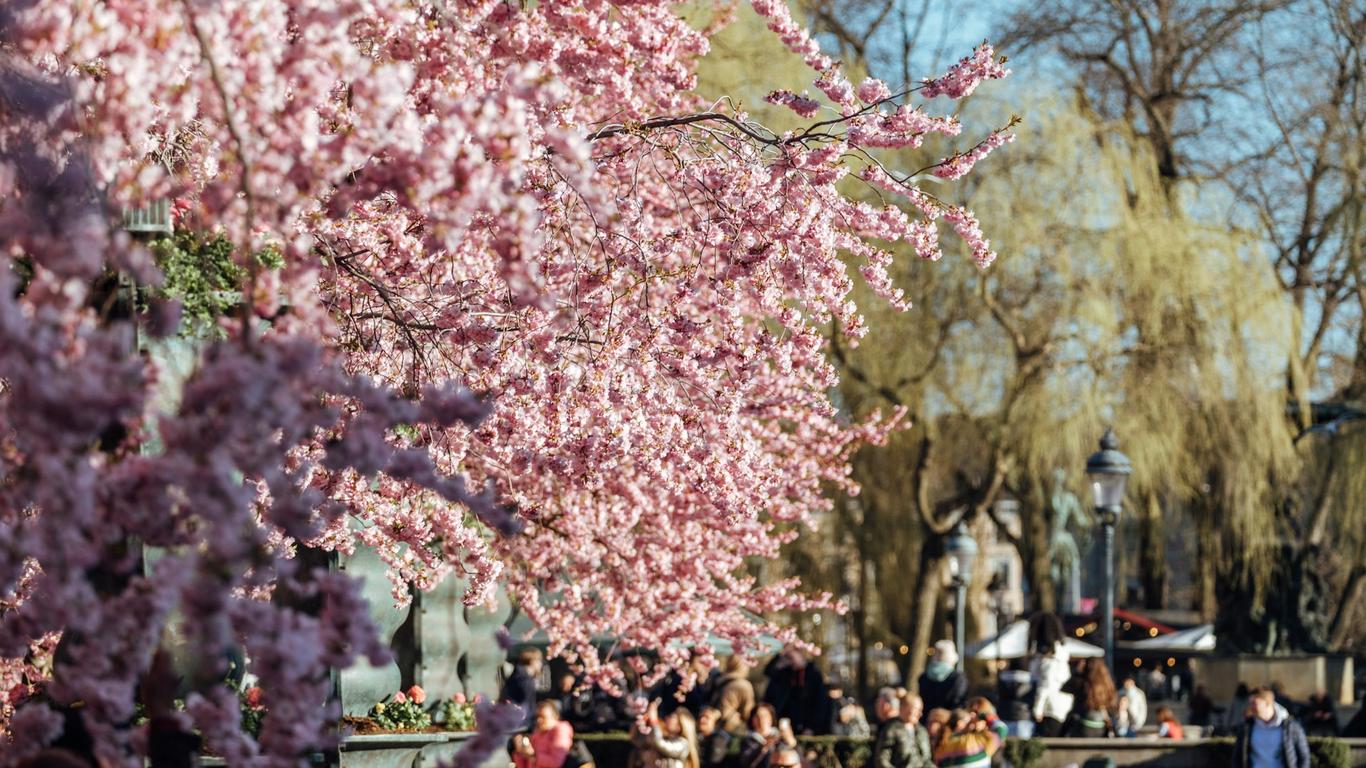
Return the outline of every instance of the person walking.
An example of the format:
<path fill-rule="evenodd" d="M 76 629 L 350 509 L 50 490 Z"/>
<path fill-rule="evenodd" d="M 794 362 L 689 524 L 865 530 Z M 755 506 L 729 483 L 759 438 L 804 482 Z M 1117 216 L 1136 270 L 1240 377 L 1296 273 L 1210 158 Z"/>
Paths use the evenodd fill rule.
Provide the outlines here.
<path fill-rule="evenodd" d="M 1106 665 L 1101 658 L 1089 658 L 1085 664 L 1079 693 L 1076 697 L 1067 735 L 1089 738 L 1103 737 L 1114 733 L 1113 714 L 1117 706 L 1117 696 L 1114 684 Z"/>
<path fill-rule="evenodd" d="M 1268 688 L 1258 688 L 1251 693 L 1247 717 L 1235 741 L 1232 768 L 1310 768 L 1310 755 L 1304 730 L 1282 705 L 1276 703 L 1274 692 Z"/>
<path fill-rule="evenodd" d="M 1196 685 L 1189 700 L 1189 724 L 1203 728 L 1209 728 L 1212 724 L 1214 705 L 1204 685 Z"/>
<path fill-rule="evenodd" d="M 1054 613 L 1039 613 L 1030 620 L 1030 645 L 1035 655 L 1030 664 L 1030 674 L 1034 689 L 1033 718 L 1036 724 L 1033 736 L 1054 737 L 1061 735 L 1065 721 L 1074 704 L 1074 695 L 1064 690 L 1071 676 L 1068 653 L 1063 642 L 1063 628 L 1060 620 Z"/>
<path fill-rule="evenodd" d="M 726 660 L 723 673 L 714 686 L 712 705 L 720 711 L 720 727 L 738 738 L 743 738 L 747 731 L 751 714 L 756 702 L 755 691 L 753 685 L 748 678 L 750 667 L 740 655 L 733 655 Z"/>
<path fill-rule="evenodd" d="M 1021 660 L 1017 659 L 1011 662 L 1009 667 L 998 674 L 997 689 L 998 687 L 999 715 L 1007 725 L 1009 737 L 1027 739 L 1032 737 L 1035 725 L 1030 705 L 1034 694 L 1033 679 Z"/>
<path fill-rule="evenodd" d="M 934 644 L 934 653 L 925 670 L 919 678 L 918 689 L 926 707 L 932 709 L 939 708 L 951 710 L 962 707 L 967 697 L 967 681 L 965 676 L 955 668 L 960 658 L 953 642 L 948 640 L 940 640 Z"/>
<path fill-rule="evenodd" d="M 1119 718 L 1125 727 L 1117 730 L 1121 736 L 1134 736 L 1145 725 L 1148 711 L 1147 697 L 1131 676 L 1126 675 L 1123 680 L 1122 688 L 1119 694 L 1123 703 Z"/>
<path fill-rule="evenodd" d="M 499 696 L 499 702 L 515 704 L 521 708 L 523 718 L 520 730 L 527 731 L 532 727 L 536 714 L 537 688 L 537 680 L 543 666 L 543 654 L 538 648 L 526 648 L 519 652 L 515 660 L 513 673 L 505 680 Z"/>
<path fill-rule="evenodd" d="M 769 681 L 764 693 L 763 701 L 772 705 L 778 717 L 790 720 L 794 733 L 810 735 L 827 735 L 832 721 L 831 702 L 823 677 L 818 667 L 808 659 L 800 648 L 790 646 L 771 661 L 764 671 Z"/>
<path fill-rule="evenodd" d="M 1235 734 L 1245 721 L 1250 703 L 1250 690 L 1247 684 L 1240 681 L 1237 685 L 1234 695 L 1224 710 L 1220 725 L 1221 734 Z"/>

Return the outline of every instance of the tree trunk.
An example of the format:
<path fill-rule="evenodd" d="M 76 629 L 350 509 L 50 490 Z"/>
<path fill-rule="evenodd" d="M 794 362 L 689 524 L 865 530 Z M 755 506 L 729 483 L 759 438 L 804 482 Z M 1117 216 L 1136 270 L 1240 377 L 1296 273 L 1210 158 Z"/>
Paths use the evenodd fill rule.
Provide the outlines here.
<path fill-rule="evenodd" d="M 914 632 L 911 645 L 909 670 L 907 674 L 906 687 L 913 691 L 917 691 L 919 675 L 925 670 L 927 656 L 926 652 L 930 645 L 940 597 L 941 587 L 940 578 L 942 558 L 937 556 L 931 557 L 922 555 L 916 587 L 917 599 Z"/>
<path fill-rule="evenodd" d="M 1036 483 L 1030 482 L 1026 492 L 1016 494 L 1021 500 L 1021 533 L 1018 550 L 1021 557 L 1024 577 L 1030 588 L 1030 601 L 1021 606 L 1026 614 L 1032 611 L 1052 612 L 1056 610 L 1056 595 L 1051 576 L 1051 564 L 1048 556 L 1049 524 L 1043 489 Z"/>
<path fill-rule="evenodd" d="M 1213 502 L 1207 499 L 1199 506 L 1196 524 L 1197 543 L 1196 552 L 1195 577 L 1197 592 L 1197 608 L 1203 620 L 1207 622 L 1214 620 L 1218 612 L 1217 581 L 1217 565 L 1220 559 L 1220 543 L 1213 522 Z"/>
<path fill-rule="evenodd" d="M 1149 609 L 1165 609 L 1167 598 L 1168 578 L 1164 529 L 1162 517 L 1163 510 L 1156 494 L 1149 493 L 1147 497 L 1140 525 L 1139 567 L 1144 599 L 1144 606 Z"/>
<path fill-rule="evenodd" d="M 868 701 L 870 692 L 869 679 L 869 667 L 866 650 L 869 646 L 867 614 L 869 594 L 868 581 L 868 557 L 864 527 L 860 526 L 858 537 L 858 561 L 857 590 L 858 608 L 854 613 L 855 631 L 859 652 L 857 658 L 857 694 L 860 701 Z"/>
<path fill-rule="evenodd" d="M 1353 639 L 1353 629 L 1359 629 L 1353 621 L 1357 606 L 1366 600 L 1366 567 L 1356 567 L 1348 580 L 1331 626 L 1329 643 L 1331 651 L 1344 649 L 1347 643 Z"/>

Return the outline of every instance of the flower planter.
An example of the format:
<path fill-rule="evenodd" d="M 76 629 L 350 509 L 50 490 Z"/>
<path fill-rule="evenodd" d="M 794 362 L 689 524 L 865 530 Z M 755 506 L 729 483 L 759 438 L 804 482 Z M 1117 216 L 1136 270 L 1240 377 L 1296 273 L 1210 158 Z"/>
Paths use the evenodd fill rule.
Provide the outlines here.
<path fill-rule="evenodd" d="M 354 735 L 344 739 L 339 750 L 339 760 L 341 768 L 412 768 L 420 756 L 428 753 L 439 754 L 442 759 L 450 759 L 473 734 L 466 732 L 423 732 L 419 733 L 390 733 Z"/>

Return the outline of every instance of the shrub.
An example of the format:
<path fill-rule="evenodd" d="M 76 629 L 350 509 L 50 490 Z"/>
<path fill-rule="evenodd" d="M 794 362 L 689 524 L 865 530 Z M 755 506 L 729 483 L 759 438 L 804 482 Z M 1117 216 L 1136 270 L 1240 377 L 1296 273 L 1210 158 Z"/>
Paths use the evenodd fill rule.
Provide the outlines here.
<path fill-rule="evenodd" d="M 1005 761 L 1015 768 L 1036 768 L 1041 765 L 1046 746 L 1043 742 L 1032 739 L 1007 739 L 1003 749 L 1003 754 Z"/>
<path fill-rule="evenodd" d="M 1327 737 L 1320 738 L 1309 738 L 1309 743 L 1311 759 L 1311 768 L 1351 768 L 1351 752 L 1349 746 L 1343 741 L 1337 738 Z"/>

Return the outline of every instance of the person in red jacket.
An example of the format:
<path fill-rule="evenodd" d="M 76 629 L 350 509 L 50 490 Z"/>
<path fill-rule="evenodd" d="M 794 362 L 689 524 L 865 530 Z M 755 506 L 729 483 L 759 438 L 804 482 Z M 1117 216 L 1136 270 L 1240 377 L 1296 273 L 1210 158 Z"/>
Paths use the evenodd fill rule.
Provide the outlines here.
<path fill-rule="evenodd" d="M 515 737 L 513 758 L 516 768 L 562 768 L 574 742 L 574 732 L 571 725 L 561 719 L 557 701 L 545 700 L 538 704 L 535 711 L 534 729 L 529 736 L 520 734 Z"/>
<path fill-rule="evenodd" d="M 1185 738 L 1182 725 L 1169 707 L 1163 706 L 1158 708 L 1156 715 L 1159 727 L 1158 738 L 1181 739 Z"/>

